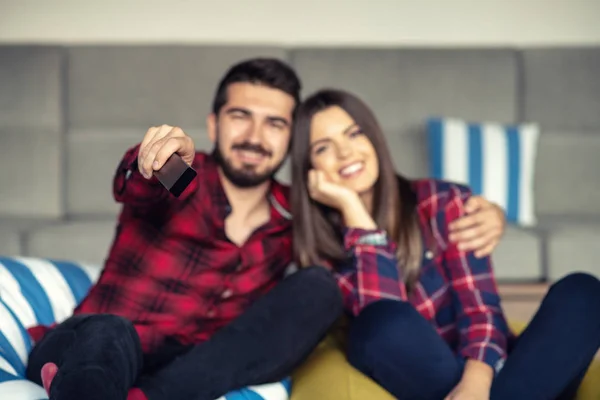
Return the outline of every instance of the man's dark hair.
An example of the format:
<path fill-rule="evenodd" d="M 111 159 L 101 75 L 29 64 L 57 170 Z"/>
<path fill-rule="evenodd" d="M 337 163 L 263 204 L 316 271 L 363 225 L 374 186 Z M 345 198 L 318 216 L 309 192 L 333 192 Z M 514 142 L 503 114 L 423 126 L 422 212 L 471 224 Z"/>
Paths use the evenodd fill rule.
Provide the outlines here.
<path fill-rule="evenodd" d="M 263 85 L 271 88 L 278 89 L 292 96 L 295 99 L 296 107 L 300 101 L 301 82 L 294 70 L 288 65 L 282 61 L 274 58 L 255 58 L 246 60 L 232 66 L 218 84 L 212 107 L 214 115 L 218 115 L 220 110 L 227 101 L 227 89 L 229 85 L 234 83 L 245 82 Z"/>

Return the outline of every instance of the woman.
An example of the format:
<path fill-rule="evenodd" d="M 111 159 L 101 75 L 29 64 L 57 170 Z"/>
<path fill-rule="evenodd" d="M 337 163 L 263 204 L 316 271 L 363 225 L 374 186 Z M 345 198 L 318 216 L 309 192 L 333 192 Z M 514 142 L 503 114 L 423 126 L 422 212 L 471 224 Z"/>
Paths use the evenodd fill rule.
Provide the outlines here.
<path fill-rule="evenodd" d="M 463 215 L 465 203 L 471 194 L 466 186 L 435 180 L 409 180 L 396 174 L 382 131 L 370 109 L 351 93 L 324 89 L 304 101 L 298 109 L 292 147 L 292 212 L 303 217 L 294 219 L 294 238 L 296 257 L 301 265 L 326 264 L 333 270 L 343 294 L 346 309 L 352 318 L 348 336 L 347 356 L 350 363 L 399 399 L 563 399 L 573 395 L 600 345 L 600 280 L 580 272 L 569 275 L 552 286 L 528 328 L 517 338 L 510 332 L 502 310 L 489 257 L 476 257 L 472 252 L 459 249 L 448 237 L 448 225 Z"/>

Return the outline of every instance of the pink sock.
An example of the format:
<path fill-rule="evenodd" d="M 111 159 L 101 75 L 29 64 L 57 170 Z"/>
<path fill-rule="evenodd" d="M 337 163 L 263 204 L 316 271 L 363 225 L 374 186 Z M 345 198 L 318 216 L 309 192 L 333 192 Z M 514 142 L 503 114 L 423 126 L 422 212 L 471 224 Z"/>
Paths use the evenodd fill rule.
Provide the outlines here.
<path fill-rule="evenodd" d="M 137 388 L 131 388 L 128 393 L 127 400 L 148 400 L 143 391 Z"/>
<path fill-rule="evenodd" d="M 43 365 L 41 371 L 41 375 L 43 386 L 49 396 L 50 391 L 50 387 L 52 382 L 58 371 L 57 365 L 53 363 L 47 363 Z"/>

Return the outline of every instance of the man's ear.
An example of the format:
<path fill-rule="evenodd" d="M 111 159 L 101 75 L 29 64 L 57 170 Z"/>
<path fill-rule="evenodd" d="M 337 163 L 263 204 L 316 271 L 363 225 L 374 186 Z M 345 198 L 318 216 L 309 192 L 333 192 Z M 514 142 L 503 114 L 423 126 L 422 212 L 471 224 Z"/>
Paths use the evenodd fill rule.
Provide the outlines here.
<path fill-rule="evenodd" d="M 216 142 L 217 137 L 217 119 L 215 114 L 214 113 L 210 113 L 207 117 L 206 124 L 207 122 L 207 127 L 209 139 L 214 143 Z"/>

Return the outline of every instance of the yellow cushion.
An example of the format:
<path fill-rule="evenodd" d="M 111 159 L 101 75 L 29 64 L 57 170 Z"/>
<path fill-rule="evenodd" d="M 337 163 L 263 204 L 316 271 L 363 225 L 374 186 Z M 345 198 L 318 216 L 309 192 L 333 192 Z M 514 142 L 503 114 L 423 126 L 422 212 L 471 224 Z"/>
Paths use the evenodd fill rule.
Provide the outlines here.
<path fill-rule="evenodd" d="M 293 375 L 293 386 L 291 400 L 394 400 L 394 397 L 370 379 L 351 366 L 347 361 L 339 343 L 334 335 L 330 335 L 322 342 L 309 358 Z"/>
<path fill-rule="evenodd" d="M 344 336 L 337 330 L 324 339 L 307 360 L 293 373 L 293 387 L 291 400 L 394 400 L 394 397 L 370 379 L 351 366 L 346 360 L 343 350 L 344 344 Z M 596 360 L 590 368 L 579 391 L 578 398 L 583 400 L 600 399 L 600 361 Z M 525 325 L 514 321 L 511 325 L 515 332 L 521 332 Z"/>

